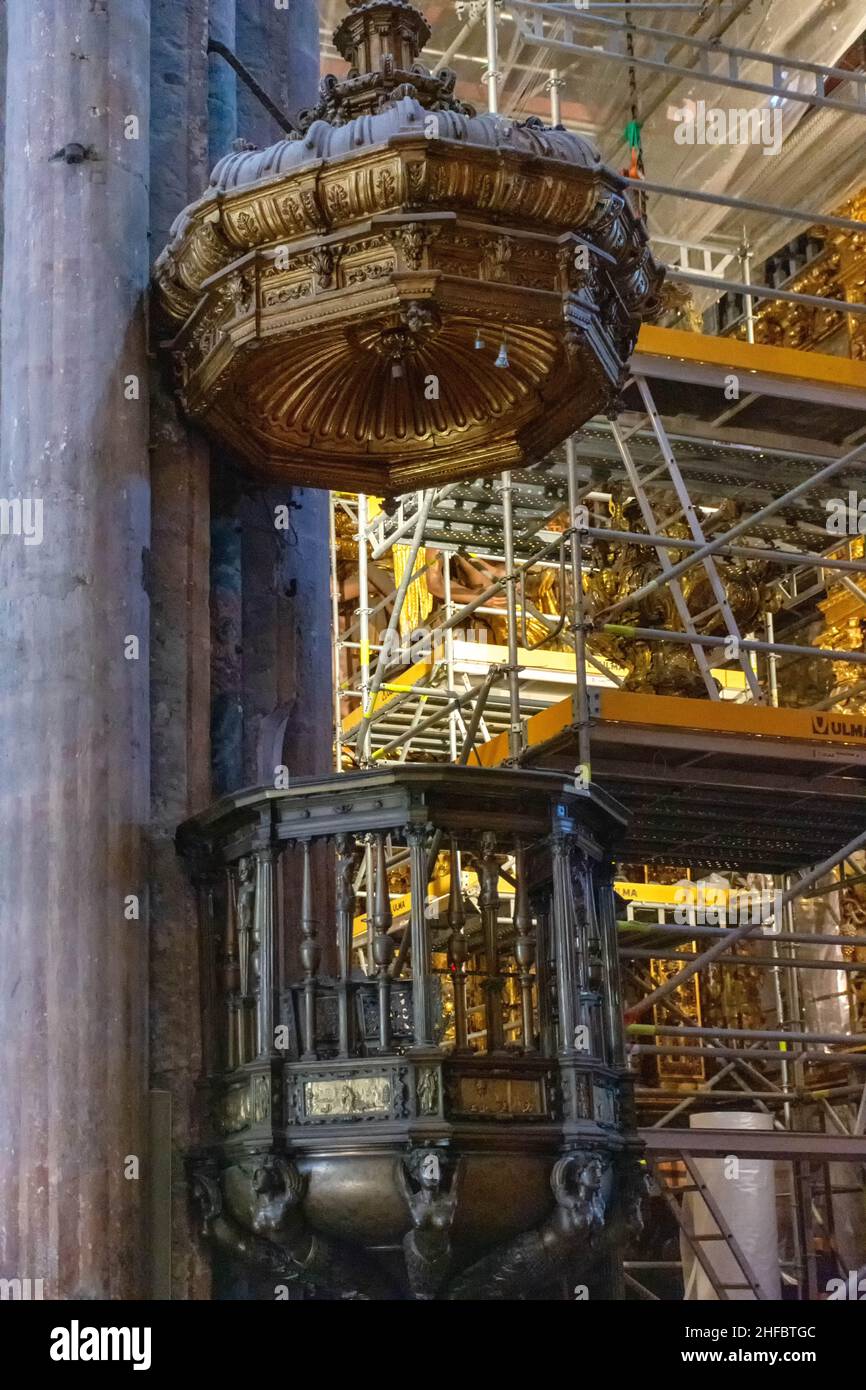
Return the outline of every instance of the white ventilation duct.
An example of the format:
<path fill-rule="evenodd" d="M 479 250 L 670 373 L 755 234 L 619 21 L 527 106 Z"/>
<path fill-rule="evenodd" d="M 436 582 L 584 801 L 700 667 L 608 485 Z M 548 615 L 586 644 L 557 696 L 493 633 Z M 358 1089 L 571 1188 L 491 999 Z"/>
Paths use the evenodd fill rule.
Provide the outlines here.
<path fill-rule="evenodd" d="M 692 1163 L 735 1238 L 765 1298 L 777 1300 L 781 1297 L 774 1162 L 733 1155 L 721 1158 L 693 1159 Z M 714 1238 L 719 1229 L 703 1197 L 695 1192 L 684 1194 L 684 1214 L 693 1238 L 710 1237 L 701 1244 L 719 1285 L 743 1285 L 746 1279 L 727 1243 Z M 773 1117 L 762 1112 L 703 1112 L 689 1116 L 691 1128 L 754 1131 L 772 1130 Z M 686 1301 L 714 1301 L 718 1296 L 684 1236 L 680 1236 Z M 731 1289 L 727 1296 L 733 1301 L 747 1301 L 755 1299 L 750 1289 Z"/>
<path fill-rule="evenodd" d="M 856 1164 L 831 1163 L 829 1168 L 833 1194 L 833 1230 L 835 1246 L 842 1271 L 857 1270 L 866 1262 L 866 1206 L 863 1199 L 861 1166 Z M 856 1022 L 852 1017 L 849 988 L 850 976 L 841 971 L 807 970 L 800 973 L 799 984 L 803 1025 L 806 1031 L 846 1034 L 856 1030 Z M 797 900 L 792 909 L 794 929 L 844 939 L 838 914 L 839 896 L 834 893 L 816 897 Z M 852 1131 L 857 1109 L 856 1099 L 851 1104 L 834 1100 L 832 1110 L 823 1112 L 824 1126 L 828 1134 Z M 841 953 L 838 946 L 817 944 L 798 948 L 805 958 L 827 961 L 839 959 Z M 862 873 L 866 865 L 866 856 L 852 855 L 852 866 Z M 865 926 L 855 919 L 855 930 L 862 932 Z M 828 877 L 821 886 L 829 887 L 835 879 Z M 831 1048 L 817 1047 L 817 1051 L 831 1052 Z"/>

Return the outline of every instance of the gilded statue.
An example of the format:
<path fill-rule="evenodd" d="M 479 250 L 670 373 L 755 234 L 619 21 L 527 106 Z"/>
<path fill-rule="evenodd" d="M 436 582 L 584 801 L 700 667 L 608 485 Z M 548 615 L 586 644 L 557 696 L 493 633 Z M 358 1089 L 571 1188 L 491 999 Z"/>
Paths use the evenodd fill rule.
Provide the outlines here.
<path fill-rule="evenodd" d="M 622 637 L 597 630 L 591 633 L 590 649 L 627 672 L 623 688 L 656 694 L 702 697 L 708 692 L 689 646 Z M 659 562 L 656 548 L 649 543 L 599 540 L 595 547 L 597 562 L 583 579 L 589 613 L 601 613 L 659 576 Z M 714 562 L 728 602 L 741 633 L 760 625 L 764 614 L 778 607 L 780 597 L 769 588 L 773 565 L 759 560 L 718 560 Z M 680 582 L 681 593 L 699 635 L 717 636 L 722 649 L 727 630 L 707 573 L 701 565 L 685 572 Z M 654 590 L 616 614 L 616 624 L 683 630 L 672 588 L 667 585 Z M 617 497 L 610 502 L 612 529 L 637 533 L 645 529 L 637 500 Z M 722 531 L 738 520 L 734 505 L 725 503 L 713 518 Z M 682 520 L 666 526 L 665 533 L 676 539 L 692 539 L 688 525 Z"/>

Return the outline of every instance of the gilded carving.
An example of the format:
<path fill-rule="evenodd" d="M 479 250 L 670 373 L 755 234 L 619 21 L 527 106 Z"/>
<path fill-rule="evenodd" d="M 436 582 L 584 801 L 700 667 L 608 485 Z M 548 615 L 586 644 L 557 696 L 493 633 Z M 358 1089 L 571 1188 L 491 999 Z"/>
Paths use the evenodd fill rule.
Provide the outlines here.
<path fill-rule="evenodd" d="M 425 242 L 424 230 L 419 223 L 409 223 L 399 228 L 395 235 L 402 250 L 403 257 L 409 270 L 418 270 L 421 264 Z"/>
<path fill-rule="evenodd" d="M 346 283 L 350 286 L 359 285 L 371 280 L 381 279 L 393 273 L 395 263 L 391 259 L 371 262 L 348 270 L 346 274 Z"/>
<path fill-rule="evenodd" d="M 252 1117 L 254 1123 L 261 1123 L 267 1121 L 271 1115 L 271 1088 L 269 1076 L 263 1074 L 256 1076 L 253 1080 L 251 1090 Z"/>
<path fill-rule="evenodd" d="M 494 281 L 501 281 L 507 278 L 509 263 L 514 255 L 514 242 L 506 236 L 502 236 L 485 249 L 483 277 Z"/>
<path fill-rule="evenodd" d="M 424 1067 L 419 1069 L 417 1076 L 416 1088 L 419 1116 L 430 1116 L 438 1113 L 439 1103 L 439 1073 L 435 1067 Z"/>
<path fill-rule="evenodd" d="M 707 689 L 688 647 L 666 647 L 626 638 L 596 635 L 593 640 L 598 653 L 626 670 L 625 688 L 667 695 L 703 696 Z M 618 544 L 615 557 L 612 547 L 602 542 L 596 548 L 597 563 L 585 586 L 590 605 L 600 609 L 640 588 L 658 570 L 655 550 L 639 543 Z M 740 631 L 749 630 L 763 614 L 781 600 L 767 588 L 773 570 L 767 562 L 747 560 L 718 560 L 716 568 Z M 682 596 L 700 634 L 718 634 L 721 642 L 727 629 L 714 605 L 715 597 L 705 571 L 696 567 L 683 578 Z M 622 622 L 647 627 L 674 626 L 680 619 L 670 588 L 654 591 L 623 611 Z M 618 530 L 637 531 L 644 525 L 637 504 L 614 499 L 611 504 L 612 523 Z M 735 503 L 726 503 L 718 520 L 733 523 L 738 517 Z M 676 522 L 668 528 L 671 537 L 691 536 L 686 522 Z"/>
<path fill-rule="evenodd" d="M 295 228 L 300 229 L 304 227 L 305 221 L 299 198 L 292 195 L 288 195 L 278 201 L 280 211 L 286 221 L 294 224 Z"/>
<path fill-rule="evenodd" d="M 287 285 L 266 292 L 263 299 L 263 304 L 266 309 L 276 305 L 292 303 L 300 299 L 308 297 L 314 292 L 311 280 L 304 280 L 291 285 Z"/>
<path fill-rule="evenodd" d="M 533 1078 L 485 1077 L 462 1075 L 455 1080 L 453 1106 L 454 1111 L 464 1114 L 489 1116 L 495 1118 L 529 1117 L 540 1118 L 546 1114 L 542 1081 Z"/>
<path fill-rule="evenodd" d="M 249 273 L 244 273 L 233 277 L 228 281 L 225 291 L 226 299 L 232 310 L 235 317 L 241 317 L 249 312 L 254 302 L 255 294 L 255 281 Z"/>
<path fill-rule="evenodd" d="M 397 177 L 392 169 L 387 168 L 379 171 L 377 177 L 376 188 L 377 196 L 380 202 L 385 205 L 394 203 L 397 199 L 398 187 Z"/>
<path fill-rule="evenodd" d="M 316 1117 L 348 1117 L 387 1113 L 391 1103 L 390 1081 L 385 1077 L 352 1077 L 344 1080 L 323 1080 L 307 1081 L 304 1088 L 305 1108 L 308 1115 Z"/>
<path fill-rule="evenodd" d="M 236 226 L 239 232 L 251 242 L 257 239 L 260 235 L 259 225 L 254 216 L 246 211 L 242 211 L 236 215 Z"/>
<path fill-rule="evenodd" d="M 241 1086 L 233 1087 L 223 1096 L 220 1109 L 219 1121 L 221 1131 L 226 1135 L 236 1133 L 248 1128 L 252 1120 L 252 1107 L 249 1086 L 245 1083 Z"/>
<path fill-rule="evenodd" d="M 861 315 L 846 315 L 842 312 L 812 305 L 765 299 L 753 308 L 755 342 L 802 349 L 838 352 L 856 359 L 866 357 L 866 319 Z M 809 237 L 824 243 L 816 255 L 786 283 L 785 288 L 800 293 L 863 304 L 866 285 L 866 239 L 861 233 L 819 225 L 809 230 Z M 866 216 L 866 191 L 862 190 L 840 207 L 833 209 L 835 215 L 862 222 Z M 743 321 L 736 326 L 733 336 L 745 340 L 749 331 Z"/>
<path fill-rule="evenodd" d="M 317 291 L 324 291 L 330 289 L 334 282 L 334 256 L 329 247 L 319 246 L 310 253 L 309 262 L 314 274 L 315 287 Z"/>
<path fill-rule="evenodd" d="M 395 0 L 380 12 L 356 5 L 337 32 L 352 68 L 346 78 L 325 77 L 317 110 L 301 115 L 304 140 L 283 140 L 269 150 L 229 154 L 216 168 L 207 194 L 177 220 L 172 241 L 155 266 L 163 307 L 176 326 L 173 349 L 185 365 L 184 397 L 188 412 L 261 472 L 317 484 L 391 493 L 534 462 L 615 397 L 641 316 L 654 312 L 662 276 L 649 251 L 646 234 L 592 148 L 578 136 L 531 121 L 511 125 L 491 116 L 476 116 L 453 96 L 453 73 L 430 74 L 417 62 L 419 34 L 427 28 L 418 12 Z M 265 253 L 248 268 L 261 309 L 254 322 L 220 340 L 201 339 L 201 359 L 187 356 L 188 339 L 200 333 L 239 257 L 254 247 Z M 592 236 L 613 259 L 597 282 L 583 287 L 578 329 L 556 276 L 556 253 L 564 236 L 591 224 Z M 443 328 L 399 356 L 394 336 L 412 300 Z M 406 284 L 406 272 L 422 278 L 430 214 L 439 214 L 455 232 L 422 283 Z M 259 288 L 261 276 L 270 276 L 273 247 L 282 240 L 280 270 L 304 261 L 313 279 Z M 397 248 L 368 257 L 358 246 L 370 239 L 370 220 L 385 215 L 388 224 L 379 241 Z M 475 351 L 475 337 L 497 344 L 507 331 L 509 367 L 493 371 L 496 354 Z M 327 244 L 310 248 L 310 233 L 327 233 Z M 496 236 L 478 225 L 479 215 L 501 228 Z M 435 139 L 430 138 L 430 112 L 440 112 Z M 249 314 L 246 286 L 236 304 Z M 424 394 L 430 380 L 438 383 L 434 400 Z M 381 350 L 357 353 L 358 341 Z M 350 139 L 335 136 L 354 121 Z"/>
<path fill-rule="evenodd" d="M 327 211 L 332 220 L 338 221 L 347 216 L 350 210 L 350 198 L 347 186 L 341 182 L 331 184 L 326 190 L 325 197 L 325 203 Z"/>

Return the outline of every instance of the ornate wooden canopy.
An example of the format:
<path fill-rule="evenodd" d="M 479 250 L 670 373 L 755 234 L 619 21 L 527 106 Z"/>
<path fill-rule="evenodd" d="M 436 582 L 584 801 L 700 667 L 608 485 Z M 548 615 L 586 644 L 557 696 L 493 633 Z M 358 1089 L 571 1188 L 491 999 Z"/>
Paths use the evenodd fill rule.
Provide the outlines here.
<path fill-rule="evenodd" d="M 231 154 L 216 165 L 209 190 L 179 217 L 155 270 L 161 301 L 176 334 L 171 343 L 185 408 L 257 473 L 304 484 L 390 493 L 534 462 L 614 398 L 641 321 L 654 308 L 662 277 L 618 178 L 584 138 L 537 122 L 516 123 L 474 112 L 455 99 L 453 73 L 432 74 L 415 60 L 428 33 L 423 15 L 401 0 L 353 5 L 334 38 L 351 67 L 346 79 L 324 78 L 318 107 L 302 115 L 300 131 L 268 149 Z"/>

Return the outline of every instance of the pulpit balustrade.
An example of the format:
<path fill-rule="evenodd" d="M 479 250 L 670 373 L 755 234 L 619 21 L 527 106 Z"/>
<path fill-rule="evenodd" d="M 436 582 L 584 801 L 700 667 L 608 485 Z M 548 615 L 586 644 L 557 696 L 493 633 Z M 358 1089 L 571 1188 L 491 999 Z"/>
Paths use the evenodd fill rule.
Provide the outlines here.
<path fill-rule="evenodd" d="M 618 806 L 599 792 L 579 792 L 554 773 L 410 766 L 297 783 L 290 791 L 263 790 L 229 797 L 181 828 L 178 839 L 199 886 L 205 1066 L 214 1126 L 213 1143 L 195 1159 L 195 1182 L 211 1235 L 234 1255 L 319 1297 L 519 1297 L 529 1290 L 556 1287 L 594 1250 L 612 1209 L 634 1206 L 634 1151 L 623 1057 L 610 846 L 623 821 Z"/>

